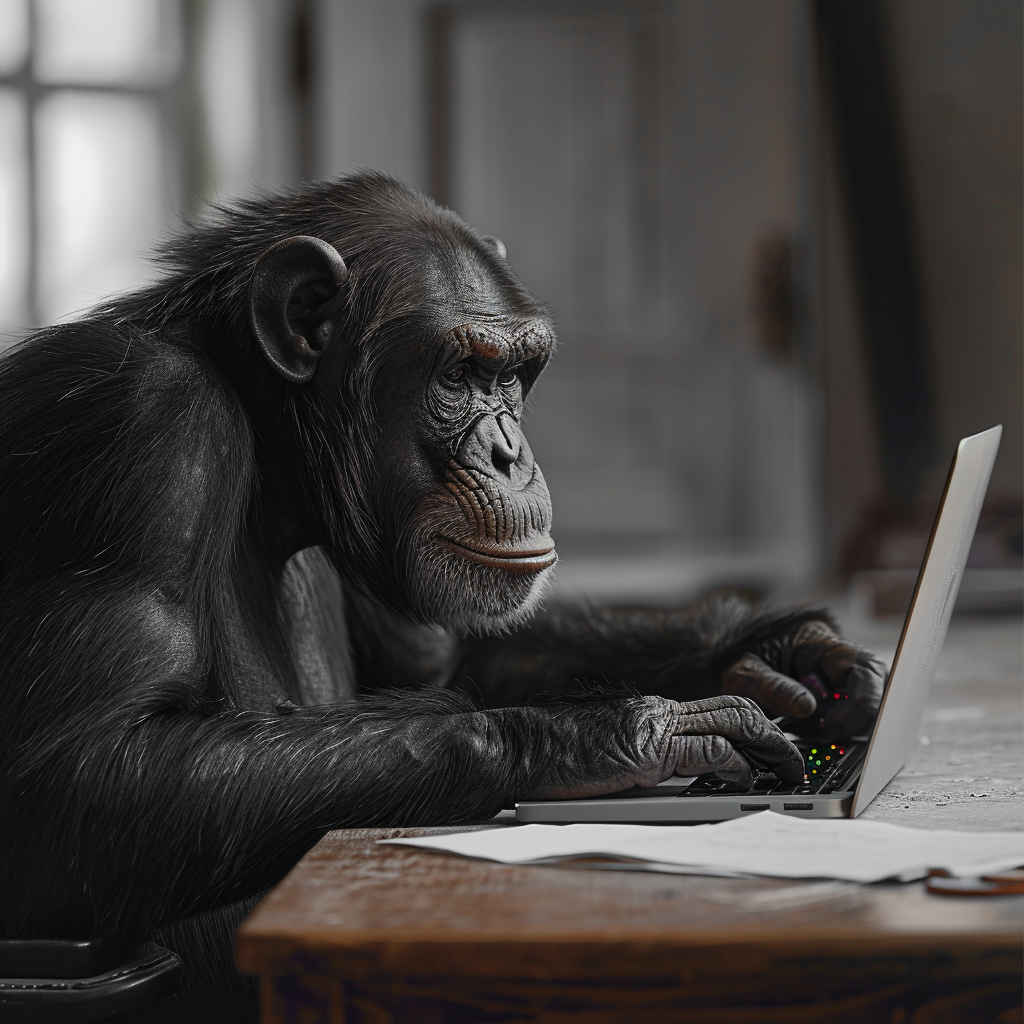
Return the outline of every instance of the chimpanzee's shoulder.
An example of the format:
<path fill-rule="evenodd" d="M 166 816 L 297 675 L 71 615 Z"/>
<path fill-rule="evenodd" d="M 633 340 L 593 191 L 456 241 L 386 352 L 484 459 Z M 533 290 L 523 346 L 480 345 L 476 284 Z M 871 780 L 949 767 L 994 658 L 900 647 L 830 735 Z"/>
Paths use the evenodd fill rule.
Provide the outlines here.
<path fill-rule="evenodd" d="M 60 551 L 68 564 L 122 548 L 125 563 L 151 548 L 156 524 L 168 534 L 158 547 L 170 553 L 193 547 L 205 523 L 221 524 L 230 533 L 244 508 L 252 479 L 252 432 L 242 406 L 205 357 L 179 342 L 116 321 L 87 319 L 42 330 L 13 347 L 0 361 L 0 476 L 6 484 L 0 499 L 0 526 L 15 534 L 21 529 L 24 549 Z M 22 508 L 43 507 L 42 516 L 24 516 Z"/>
<path fill-rule="evenodd" d="M 236 442 L 246 444 L 247 420 L 241 404 L 207 357 L 185 339 L 166 332 L 143 330 L 132 323 L 107 316 L 96 316 L 41 329 L 12 346 L 0 360 L 0 432 L 5 426 L 20 433 L 43 420 L 51 427 L 91 426 L 91 434 L 106 429 L 128 429 L 136 433 L 154 429 L 172 438 L 200 430 L 205 435 L 233 435 Z"/>

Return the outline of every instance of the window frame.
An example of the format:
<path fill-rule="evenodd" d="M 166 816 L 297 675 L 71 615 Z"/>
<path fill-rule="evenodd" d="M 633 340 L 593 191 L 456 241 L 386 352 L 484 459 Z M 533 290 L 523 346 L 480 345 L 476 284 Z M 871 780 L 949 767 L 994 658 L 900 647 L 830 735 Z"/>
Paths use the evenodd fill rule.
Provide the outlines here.
<path fill-rule="evenodd" d="M 173 74 L 160 83 L 112 83 L 64 81 L 39 81 L 32 70 L 40 38 L 39 16 L 36 0 L 27 0 L 27 44 L 21 65 L 0 75 L 0 90 L 10 90 L 22 98 L 24 112 L 22 148 L 25 158 L 25 202 L 27 209 L 26 277 L 21 305 L 22 322 L 5 325 L 5 331 L 37 328 L 43 324 L 39 258 L 41 223 L 37 121 L 39 109 L 52 95 L 71 93 L 144 99 L 156 106 L 163 154 L 163 213 L 168 222 L 175 213 L 190 217 L 198 210 L 207 177 L 201 127 L 201 105 L 196 69 L 198 10 L 199 0 L 161 0 L 177 4 L 182 36 L 180 62 Z"/>

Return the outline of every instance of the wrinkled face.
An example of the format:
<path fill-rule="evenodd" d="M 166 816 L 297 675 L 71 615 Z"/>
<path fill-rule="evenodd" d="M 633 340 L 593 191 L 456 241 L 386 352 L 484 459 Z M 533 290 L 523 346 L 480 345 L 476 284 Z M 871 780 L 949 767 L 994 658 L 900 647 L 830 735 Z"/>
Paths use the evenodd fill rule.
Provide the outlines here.
<path fill-rule="evenodd" d="M 281 407 L 292 410 L 287 427 L 261 408 L 273 408 L 275 390 L 257 373 L 247 398 L 263 438 L 276 452 L 263 471 L 276 488 L 266 505 L 288 507 L 294 518 L 295 543 L 327 543 L 342 577 L 400 614 L 459 631 L 490 632 L 506 629 L 533 611 L 555 563 L 549 494 L 521 427 L 524 400 L 550 355 L 554 337 L 549 318 L 508 269 L 500 243 L 477 236 L 453 217 L 422 200 L 412 215 L 393 210 L 381 218 L 385 246 L 355 257 L 353 274 L 336 248 L 318 237 L 296 235 L 270 246 L 255 265 L 248 294 L 253 337 L 274 374 L 287 383 Z"/>
<path fill-rule="evenodd" d="M 440 305 L 445 312 L 438 329 L 417 350 L 416 388 L 380 388 L 379 408 L 385 428 L 385 473 L 405 477 L 407 523 L 394 529 L 395 573 L 416 617 L 462 631 L 487 632 L 505 629 L 534 610 L 557 559 L 551 535 L 551 504 L 547 487 L 522 429 L 523 402 L 549 356 L 554 338 L 547 319 L 508 299 L 500 277 L 491 279 L 486 266 L 463 266 Z"/>

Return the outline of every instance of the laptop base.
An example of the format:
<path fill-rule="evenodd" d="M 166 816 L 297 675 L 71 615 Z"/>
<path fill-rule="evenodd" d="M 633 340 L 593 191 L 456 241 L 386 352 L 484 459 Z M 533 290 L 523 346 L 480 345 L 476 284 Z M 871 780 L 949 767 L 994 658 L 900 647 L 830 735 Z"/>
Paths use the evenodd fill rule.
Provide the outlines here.
<path fill-rule="evenodd" d="M 822 795 L 776 797 L 745 794 L 703 796 L 698 799 L 682 799 L 677 796 L 646 795 L 652 790 L 630 790 L 613 798 L 540 801 L 523 801 L 516 804 L 516 820 L 525 823 L 568 823 L 693 824 L 726 820 L 765 810 L 805 818 L 849 818 L 853 795 L 853 790 Z"/>

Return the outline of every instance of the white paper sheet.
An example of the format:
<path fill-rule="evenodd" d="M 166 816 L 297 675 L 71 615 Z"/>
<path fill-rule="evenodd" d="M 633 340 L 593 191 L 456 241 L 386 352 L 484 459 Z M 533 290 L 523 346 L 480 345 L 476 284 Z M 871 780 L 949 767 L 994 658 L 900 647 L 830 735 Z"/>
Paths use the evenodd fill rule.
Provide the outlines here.
<path fill-rule="evenodd" d="M 416 846 L 513 864 L 527 864 L 583 856 L 602 856 L 651 862 L 650 870 L 673 870 L 673 864 L 687 869 L 687 873 L 736 874 L 792 878 L 830 878 L 867 883 L 895 877 L 906 881 L 925 876 L 930 868 L 943 868 L 956 875 L 972 875 L 1024 865 L 1024 832 L 978 832 L 930 831 L 865 820 L 825 820 L 803 819 L 766 811 L 721 823 L 692 826 L 660 826 L 597 824 L 533 825 L 419 838 L 380 840 L 386 843 Z"/>

